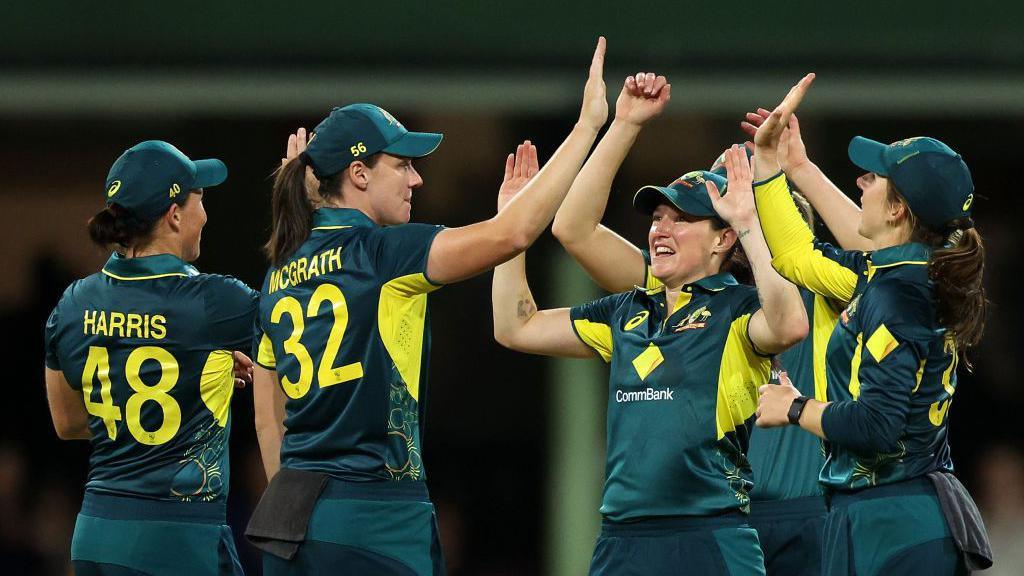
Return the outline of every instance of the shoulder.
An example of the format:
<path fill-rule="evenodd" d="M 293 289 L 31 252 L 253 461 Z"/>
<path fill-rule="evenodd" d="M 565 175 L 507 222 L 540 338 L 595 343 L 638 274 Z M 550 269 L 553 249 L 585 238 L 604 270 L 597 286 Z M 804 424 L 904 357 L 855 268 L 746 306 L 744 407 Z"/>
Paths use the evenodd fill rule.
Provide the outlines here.
<path fill-rule="evenodd" d="M 239 296 L 250 297 L 257 293 L 242 281 L 232 276 L 216 274 L 201 273 L 195 276 L 189 277 L 189 281 L 194 282 L 196 286 L 209 291 L 214 294 L 229 297 L 233 296 L 237 297 Z"/>
<path fill-rule="evenodd" d="M 885 324 L 891 329 L 900 325 L 905 331 L 914 333 L 922 337 L 929 337 L 932 333 L 935 321 L 935 308 L 929 287 L 906 274 L 888 273 L 872 279 L 869 283 L 861 299 L 860 307 L 864 320 L 868 325 Z"/>
<path fill-rule="evenodd" d="M 743 284 L 737 284 L 728 286 L 714 294 L 713 300 L 719 300 L 728 304 L 732 309 L 734 317 L 738 317 L 748 313 L 753 313 L 761 307 L 756 287 Z"/>

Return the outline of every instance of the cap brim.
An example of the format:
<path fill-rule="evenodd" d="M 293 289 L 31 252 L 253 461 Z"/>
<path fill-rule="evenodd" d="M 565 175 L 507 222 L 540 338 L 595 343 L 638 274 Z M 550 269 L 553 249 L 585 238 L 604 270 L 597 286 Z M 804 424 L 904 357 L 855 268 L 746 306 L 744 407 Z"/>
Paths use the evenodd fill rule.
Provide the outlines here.
<path fill-rule="evenodd" d="M 669 188 L 654 186 L 645 186 L 638 190 L 633 199 L 633 205 L 636 210 L 646 215 L 652 215 L 659 204 L 668 204 L 687 214 L 701 218 L 717 217 L 716 213 L 688 196 L 679 194 Z"/>
<path fill-rule="evenodd" d="M 210 187 L 218 185 L 224 182 L 228 175 L 226 166 L 221 160 L 215 159 L 205 159 L 201 160 L 195 160 L 196 175 L 192 185 L 194 189 Z"/>
<path fill-rule="evenodd" d="M 401 138 L 383 149 L 382 151 L 389 154 L 402 157 L 413 158 L 418 158 L 426 156 L 433 152 L 438 147 L 444 135 L 437 133 L 408 132 Z"/>
<path fill-rule="evenodd" d="M 888 177 L 888 169 L 884 161 L 884 152 L 889 147 L 885 144 L 859 136 L 855 136 L 850 142 L 848 149 L 848 154 L 851 161 L 856 165 L 864 170 Z"/>

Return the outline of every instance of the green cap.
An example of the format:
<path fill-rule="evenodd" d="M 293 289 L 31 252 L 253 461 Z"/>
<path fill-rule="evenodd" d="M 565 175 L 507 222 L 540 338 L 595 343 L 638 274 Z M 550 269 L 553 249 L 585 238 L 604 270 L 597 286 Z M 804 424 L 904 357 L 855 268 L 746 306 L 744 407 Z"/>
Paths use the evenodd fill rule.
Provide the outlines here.
<path fill-rule="evenodd" d="M 202 188 L 216 186 L 227 179 L 227 169 L 224 163 L 218 159 L 191 160 L 173 145 L 163 141 L 152 140 L 142 142 L 125 151 L 113 164 L 106 178 L 105 190 L 105 202 L 107 206 L 117 204 L 143 220 L 153 219 L 162 214 L 172 205 L 179 194 Z"/>
<path fill-rule="evenodd" d="M 648 215 L 652 214 L 658 205 L 668 202 L 683 212 L 698 217 L 711 217 L 720 218 L 711 203 L 705 182 L 712 180 L 722 195 L 726 193 L 727 183 L 726 178 L 708 171 L 692 171 L 680 177 L 665 187 L 655 186 L 645 186 L 638 190 L 633 199 L 633 205 L 639 211 Z"/>
<path fill-rule="evenodd" d="M 345 169 L 354 161 L 379 152 L 383 152 L 396 156 L 411 158 L 423 157 L 433 152 L 441 142 L 443 135 L 438 133 L 428 133 L 410 132 L 393 116 L 383 109 L 373 104 L 359 103 L 335 109 L 317 126 L 305 152 L 316 176 L 321 179 L 335 174 Z"/>
<path fill-rule="evenodd" d="M 906 200 L 912 212 L 932 229 L 943 232 L 949 222 L 955 219 L 970 217 L 974 196 L 974 186 L 970 172 L 961 156 L 941 141 L 928 137 L 916 137 L 898 141 L 888 145 L 858 136 L 851 140 L 848 150 L 849 157 L 858 167 L 890 179 L 897 190 Z"/>

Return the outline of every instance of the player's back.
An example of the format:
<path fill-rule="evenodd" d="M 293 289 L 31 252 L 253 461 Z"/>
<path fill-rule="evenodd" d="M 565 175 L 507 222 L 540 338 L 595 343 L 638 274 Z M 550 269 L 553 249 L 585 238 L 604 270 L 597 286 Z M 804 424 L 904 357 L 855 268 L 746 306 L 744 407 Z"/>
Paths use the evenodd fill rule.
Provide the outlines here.
<path fill-rule="evenodd" d="M 86 492 L 174 502 L 215 502 L 223 510 L 228 486 L 228 435 L 230 423 L 230 403 L 234 387 L 232 351 L 247 348 L 258 295 L 234 278 L 200 273 L 171 254 L 127 259 L 114 254 L 101 271 L 70 285 L 47 323 L 47 366 L 62 371 L 69 385 L 82 391 L 89 416 L 92 450 Z"/>
<path fill-rule="evenodd" d="M 283 262 L 268 271 L 261 294 L 256 360 L 264 367 L 276 370 L 287 399 L 281 455 L 282 467 L 325 472 L 342 480 L 424 480 L 420 438 L 429 351 L 429 324 L 426 295 L 438 287 L 426 278 L 426 261 L 430 245 L 440 226 L 412 224 L 381 228 L 356 209 L 322 208 L 316 212 L 313 228 L 307 241 Z"/>

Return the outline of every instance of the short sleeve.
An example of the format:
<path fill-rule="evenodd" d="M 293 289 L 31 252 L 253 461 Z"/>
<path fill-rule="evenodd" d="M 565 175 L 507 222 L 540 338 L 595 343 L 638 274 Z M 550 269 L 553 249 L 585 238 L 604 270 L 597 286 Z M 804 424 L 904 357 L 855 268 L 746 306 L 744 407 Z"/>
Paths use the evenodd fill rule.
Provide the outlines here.
<path fill-rule="evenodd" d="M 251 345 L 253 328 L 258 308 L 259 292 L 253 290 L 237 279 L 227 276 L 211 275 L 204 289 L 209 295 L 206 299 L 206 315 L 212 347 L 218 349 L 248 351 Z"/>
<path fill-rule="evenodd" d="M 258 317 L 254 322 L 251 355 L 254 362 L 269 370 L 276 370 L 276 359 L 272 343 L 269 337 L 263 329 Z"/>
<path fill-rule="evenodd" d="M 369 250 L 379 281 L 384 284 L 395 279 L 420 274 L 426 282 L 437 287 L 426 275 L 429 252 L 435 237 L 445 227 L 436 225 L 414 223 L 387 227 L 374 230 L 369 239 Z"/>
<path fill-rule="evenodd" d="M 44 338 L 45 354 L 45 366 L 53 370 L 62 370 L 57 349 L 57 340 L 59 324 L 59 305 L 53 309 L 49 316 L 45 328 Z"/>
<path fill-rule="evenodd" d="M 622 302 L 623 294 L 615 294 L 591 302 L 572 307 L 570 311 L 570 319 L 574 332 L 583 343 L 597 351 L 605 362 L 610 362 L 613 348 L 612 335 L 612 328 L 614 313 Z"/>

